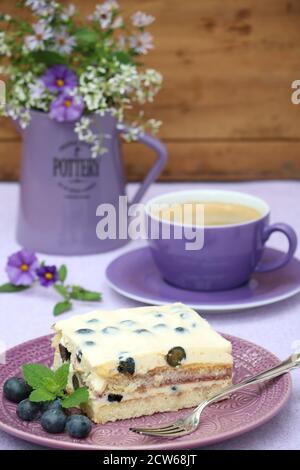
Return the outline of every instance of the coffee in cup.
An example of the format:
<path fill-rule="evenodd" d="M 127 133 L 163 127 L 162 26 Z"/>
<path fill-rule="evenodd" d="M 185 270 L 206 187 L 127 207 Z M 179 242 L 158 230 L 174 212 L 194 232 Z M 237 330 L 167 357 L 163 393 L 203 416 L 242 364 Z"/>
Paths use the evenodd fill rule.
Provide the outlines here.
<path fill-rule="evenodd" d="M 147 227 L 151 227 L 154 237 L 147 235 L 154 261 L 164 279 L 171 284 L 189 290 L 212 291 L 225 290 L 235 288 L 248 282 L 254 272 L 267 272 L 283 267 L 293 258 L 297 245 L 297 237 L 295 231 L 289 225 L 281 223 L 270 225 L 270 209 L 267 203 L 261 199 L 251 195 L 232 191 L 212 190 L 200 190 L 176 192 L 162 195 L 150 200 L 145 207 Z M 276 260 L 268 263 L 261 261 L 265 245 L 270 236 L 274 232 L 282 232 L 288 240 L 288 250 L 283 256 Z M 188 248 L 193 234 L 203 241 L 196 250 Z M 177 210 L 173 215 L 170 209 L 177 206 Z M 171 235 L 165 238 L 166 233 Z"/>

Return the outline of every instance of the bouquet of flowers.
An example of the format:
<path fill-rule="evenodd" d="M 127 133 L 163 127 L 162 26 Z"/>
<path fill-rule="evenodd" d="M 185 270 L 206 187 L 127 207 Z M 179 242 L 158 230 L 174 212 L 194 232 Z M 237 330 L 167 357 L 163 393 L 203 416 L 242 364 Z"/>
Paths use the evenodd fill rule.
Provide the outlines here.
<path fill-rule="evenodd" d="M 127 140 L 134 139 L 140 133 L 148 129 L 153 132 L 157 131 L 161 123 L 153 119 L 145 120 L 142 106 L 148 102 L 152 102 L 162 83 L 162 76 L 155 69 L 144 69 L 139 59 L 153 48 L 152 35 L 145 30 L 154 20 L 153 16 L 138 11 L 130 17 L 130 27 L 124 21 L 118 2 L 114 0 L 107 0 L 96 6 L 95 11 L 83 22 L 74 5 L 70 5 L 66 8 L 56 0 L 24 0 L 17 3 L 21 7 L 30 7 L 34 18 L 33 23 L 4 14 L 0 15 L 0 53 L 1 73 L 7 76 L 7 95 L 6 106 L 0 110 L 1 114 L 9 116 L 18 122 L 24 128 L 29 124 L 31 109 L 48 113 L 51 118 L 60 122 L 73 121 L 79 140 L 89 143 L 92 148 L 92 157 L 101 154 L 101 140 L 91 129 L 93 115 L 110 113 L 117 118 L 119 125 L 126 121 L 131 124 L 132 131 L 126 135 Z"/>

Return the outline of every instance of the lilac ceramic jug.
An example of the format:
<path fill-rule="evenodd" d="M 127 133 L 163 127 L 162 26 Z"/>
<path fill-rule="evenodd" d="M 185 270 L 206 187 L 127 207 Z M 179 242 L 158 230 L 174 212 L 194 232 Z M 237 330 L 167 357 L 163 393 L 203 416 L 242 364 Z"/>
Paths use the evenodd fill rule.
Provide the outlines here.
<path fill-rule="evenodd" d="M 59 123 L 53 120 L 45 113 L 33 111 L 30 125 L 23 132 L 23 150 L 19 212 L 17 231 L 17 241 L 24 247 L 48 254 L 74 255 L 100 253 L 120 247 L 126 240 L 114 239 L 98 240 L 96 233 L 97 218 L 96 209 L 101 203 L 108 203 L 118 208 L 119 196 L 127 194 L 120 151 L 119 134 L 116 119 L 109 115 L 95 117 L 94 130 L 103 136 L 103 143 L 106 153 L 94 159 L 91 156 L 90 146 L 79 141 L 74 129 L 74 123 Z M 165 146 L 158 140 L 147 134 L 142 134 L 138 139 L 156 152 L 157 160 L 130 203 L 139 202 L 146 190 L 159 174 L 165 164 L 167 155 Z"/>

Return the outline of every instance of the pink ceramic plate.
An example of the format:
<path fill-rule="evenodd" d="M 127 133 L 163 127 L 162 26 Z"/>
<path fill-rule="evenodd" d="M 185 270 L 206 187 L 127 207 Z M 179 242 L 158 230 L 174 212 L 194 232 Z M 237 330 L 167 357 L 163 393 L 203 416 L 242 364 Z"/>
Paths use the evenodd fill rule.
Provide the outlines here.
<path fill-rule="evenodd" d="M 20 374 L 20 367 L 23 363 L 34 362 L 40 362 L 50 366 L 53 354 L 50 343 L 51 336 L 45 336 L 22 344 L 12 349 L 7 352 L 7 364 L 0 366 L 0 428 L 6 432 L 25 440 L 47 447 L 66 449 L 107 450 L 149 449 L 185 449 L 196 448 L 234 437 L 252 429 L 264 423 L 278 413 L 288 398 L 291 390 L 291 380 L 289 374 L 266 384 L 252 387 L 234 394 L 230 399 L 213 405 L 205 410 L 201 426 L 193 434 L 172 440 L 165 440 L 138 435 L 129 431 L 129 427 L 149 426 L 160 425 L 169 421 L 185 415 L 187 410 L 178 412 L 166 413 L 103 425 L 94 425 L 92 432 L 86 440 L 77 440 L 70 438 L 67 434 L 49 435 L 42 430 L 39 422 L 26 423 L 19 420 L 15 413 L 16 405 L 5 400 L 2 394 L 3 384 L 7 378 Z M 268 351 L 250 342 L 234 337 L 223 335 L 233 343 L 234 367 L 234 382 L 240 381 L 246 376 L 254 374 L 277 363 L 278 359 Z"/>

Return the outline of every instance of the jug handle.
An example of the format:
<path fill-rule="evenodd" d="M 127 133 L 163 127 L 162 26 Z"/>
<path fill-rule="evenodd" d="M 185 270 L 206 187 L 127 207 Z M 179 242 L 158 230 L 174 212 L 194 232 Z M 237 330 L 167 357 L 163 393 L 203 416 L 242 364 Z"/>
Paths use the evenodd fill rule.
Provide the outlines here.
<path fill-rule="evenodd" d="M 157 156 L 156 160 L 149 172 L 134 196 L 130 204 L 134 204 L 139 202 L 142 198 L 148 188 L 155 180 L 161 172 L 165 165 L 167 161 L 167 150 L 165 145 L 161 141 L 146 133 L 142 133 L 137 136 L 137 141 L 143 143 L 148 147 L 155 151 Z M 125 133 L 130 131 L 130 126 L 127 126 L 124 124 L 118 128 L 118 133 Z"/>

